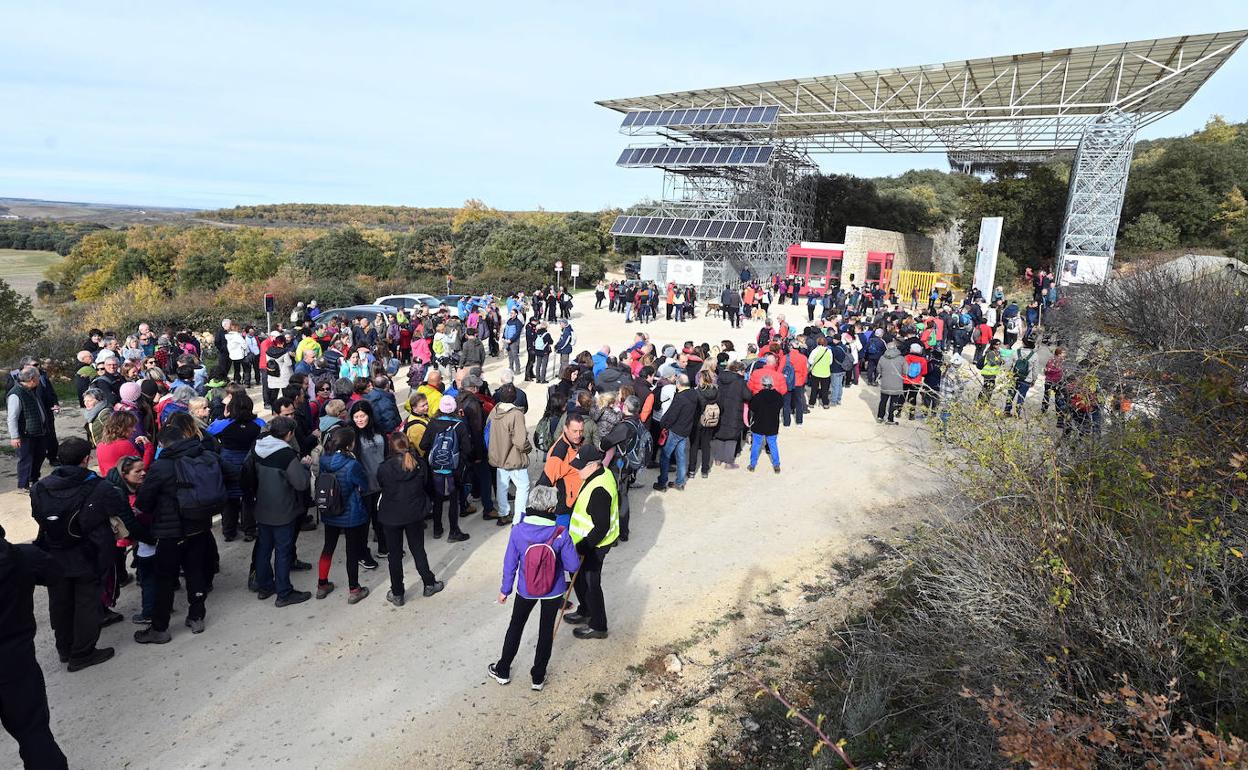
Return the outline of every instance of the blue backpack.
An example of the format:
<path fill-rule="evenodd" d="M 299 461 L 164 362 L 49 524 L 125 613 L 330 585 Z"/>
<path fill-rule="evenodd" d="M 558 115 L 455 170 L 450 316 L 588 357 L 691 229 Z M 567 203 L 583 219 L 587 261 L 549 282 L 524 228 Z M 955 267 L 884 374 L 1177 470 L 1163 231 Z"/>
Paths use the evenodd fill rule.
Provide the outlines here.
<path fill-rule="evenodd" d="M 791 390 L 795 388 L 796 384 L 795 379 L 795 371 L 790 358 L 786 358 L 785 366 L 782 371 L 784 376 L 787 389 Z"/>
<path fill-rule="evenodd" d="M 908 364 L 907 371 L 907 377 L 911 379 L 916 379 L 922 374 L 922 366 L 920 362 L 917 361 L 913 361 Z"/>
<path fill-rule="evenodd" d="M 442 475 L 452 474 L 460 465 L 460 446 L 456 427 L 452 427 L 439 433 L 434 438 L 428 456 L 429 464 L 434 473 Z M 454 418 L 453 423 L 457 427 L 461 420 Z"/>

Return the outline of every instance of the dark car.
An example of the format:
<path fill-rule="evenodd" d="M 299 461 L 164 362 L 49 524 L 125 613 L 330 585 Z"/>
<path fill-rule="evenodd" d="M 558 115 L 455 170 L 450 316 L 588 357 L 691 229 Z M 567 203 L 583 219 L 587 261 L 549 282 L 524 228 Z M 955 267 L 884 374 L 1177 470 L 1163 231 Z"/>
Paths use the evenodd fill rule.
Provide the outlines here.
<path fill-rule="evenodd" d="M 629 261 L 624 263 L 623 269 L 626 279 L 640 279 L 640 261 Z"/>
<path fill-rule="evenodd" d="M 372 322 L 378 314 L 395 314 L 395 306 L 370 304 L 368 305 L 358 305 L 328 310 L 319 315 L 317 321 L 324 324 L 331 318 L 336 316 L 345 320 L 350 321 L 360 318 L 367 318 Z"/>

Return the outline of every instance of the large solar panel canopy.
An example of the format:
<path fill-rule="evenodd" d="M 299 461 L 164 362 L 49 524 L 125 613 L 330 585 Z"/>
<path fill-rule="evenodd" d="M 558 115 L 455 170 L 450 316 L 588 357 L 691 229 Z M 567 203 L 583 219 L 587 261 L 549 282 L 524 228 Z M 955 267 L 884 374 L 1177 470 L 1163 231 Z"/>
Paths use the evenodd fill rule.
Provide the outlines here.
<path fill-rule="evenodd" d="M 801 240 L 813 222 L 813 194 L 803 178 L 814 172 L 812 153 L 879 152 L 900 153 L 945 152 L 953 168 L 972 173 L 1009 163 L 1040 164 L 1060 155 L 1071 156 L 1070 185 L 1061 235 L 1054 248 L 1057 275 L 1109 276 L 1138 129 L 1183 107 L 1197 91 L 1244 43 L 1248 30 L 1170 37 L 831 75 L 780 80 L 601 101 L 597 104 L 621 113 L 621 134 L 661 138 L 664 147 L 626 147 L 616 165 L 664 169 L 666 188 L 681 191 L 655 210 L 656 217 L 621 217 L 612 228 L 612 234 L 696 240 L 685 233 L 691 227 L 706 242 L 738 238 L 738 229 L 671 222 L 663 208 L 689 202 L 743 208 L 742 201 L 751 201 L 758 230 L 744 227 L 748 248 L 698 249 L 720 286 L 742 266 L 761 276 L 780 268 L 788 245 Z M 755 152 L 752 165 L 745 153 L 766 144 L 776 148 L 766 162 Z"/>
<path fill-rule="evenodd" d="M 1104 113 L 1117 110 L 1138 116 L 1137 126 L 1153 121 L 1184 106 L 1198 88 L 1244 43 L 1246 30 L 1126 42 L 824 76 L 799 78 L 600 101 L 599 105 L 624 113 L 622 132 L 633 134 L 673 129 L 691 134 L 724 127 L 714 122 L 733 109 L 731 120 L 765 114 L 757 108 L 776 107 L 774 122 L 754 124 L 775 139 L 799 142 L 811 151 L 844 152 L 986 152 L 1075 149 L 1086 127 Z"/>

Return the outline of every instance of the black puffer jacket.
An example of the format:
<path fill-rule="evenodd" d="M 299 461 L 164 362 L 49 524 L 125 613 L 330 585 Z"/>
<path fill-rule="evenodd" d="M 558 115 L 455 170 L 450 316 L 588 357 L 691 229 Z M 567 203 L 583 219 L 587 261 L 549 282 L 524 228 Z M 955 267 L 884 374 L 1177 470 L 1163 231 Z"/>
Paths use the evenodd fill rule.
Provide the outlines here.
<path fill-rule="evenodd" d="M 199 438 L 191 437 L 179 441 L 162 449 L 160 455 L 151 465 L 147 475 L 136 496 L 135 507 L 152 518 L 151 533 L 156 539 L 177 538 L 197 534 L 207 528 L 201 524 L 193 524 L 194 530 L 189 530 L 180 515 L 177 500 L 177 488 L 175 462 L 180 457 L 196 457 L 206 452 Z"/>
<path fill-rule="evenodd" d="M 76 520 L 69 528 L 79 539 L 71 545 L 59 547 L 49 541 L 42 528 L 34 544 L 45 549 L 57 561 L 65 577 L 81 577 L 102 576 L 114 563 L 115 539 L 110 523 L 110 517 L 128 514 L 128 504 L 112 485 L 82 466 L 59 466 L 48 476 L 40 480 L 31 491 L 32 512 L 38 522 L 44 514 L 74 515 Z"/>
<path fill-rule="evenodd" d="M 391 456 L 380 467 L 377 474 L 381 495 L 378 507 L 378 521 L 384 526 L 400 526 L 425 520 L 428 509 L 427 485 L 429 473 L 426 461 L 415 453 L 411 453 L 416 460 L 416 467 L 410 471 L 403 469 L 403 456 Z"/>
<path fill-rule="evenodd" d="M 719 373 L 719 384 L 717 402 L 720 408 L 720 420 L 713 438 L 720 440 L 735 440 L 740 437 L 744 428 L 743 405 L 750 400 L 751 395 L 742 376 L 735 372 L 724 370 Z"/>

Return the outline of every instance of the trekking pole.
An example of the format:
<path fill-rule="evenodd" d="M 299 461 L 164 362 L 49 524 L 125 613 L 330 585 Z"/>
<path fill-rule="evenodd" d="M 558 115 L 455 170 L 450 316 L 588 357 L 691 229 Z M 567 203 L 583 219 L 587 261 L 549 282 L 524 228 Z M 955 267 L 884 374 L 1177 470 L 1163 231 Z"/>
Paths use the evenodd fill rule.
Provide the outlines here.
<path fill-rule="evenodd" d="M 568 584 L 567 588 L 563 594 L 559 613 L 557 617 L 554 632 L 556 635 L 559 628 L 566 610 L 569 594 L 572 592 L 575 580 L 579 574 L 580 570 L 583 565 L 583 559 L 581 563 L 577 568 Z"/>

